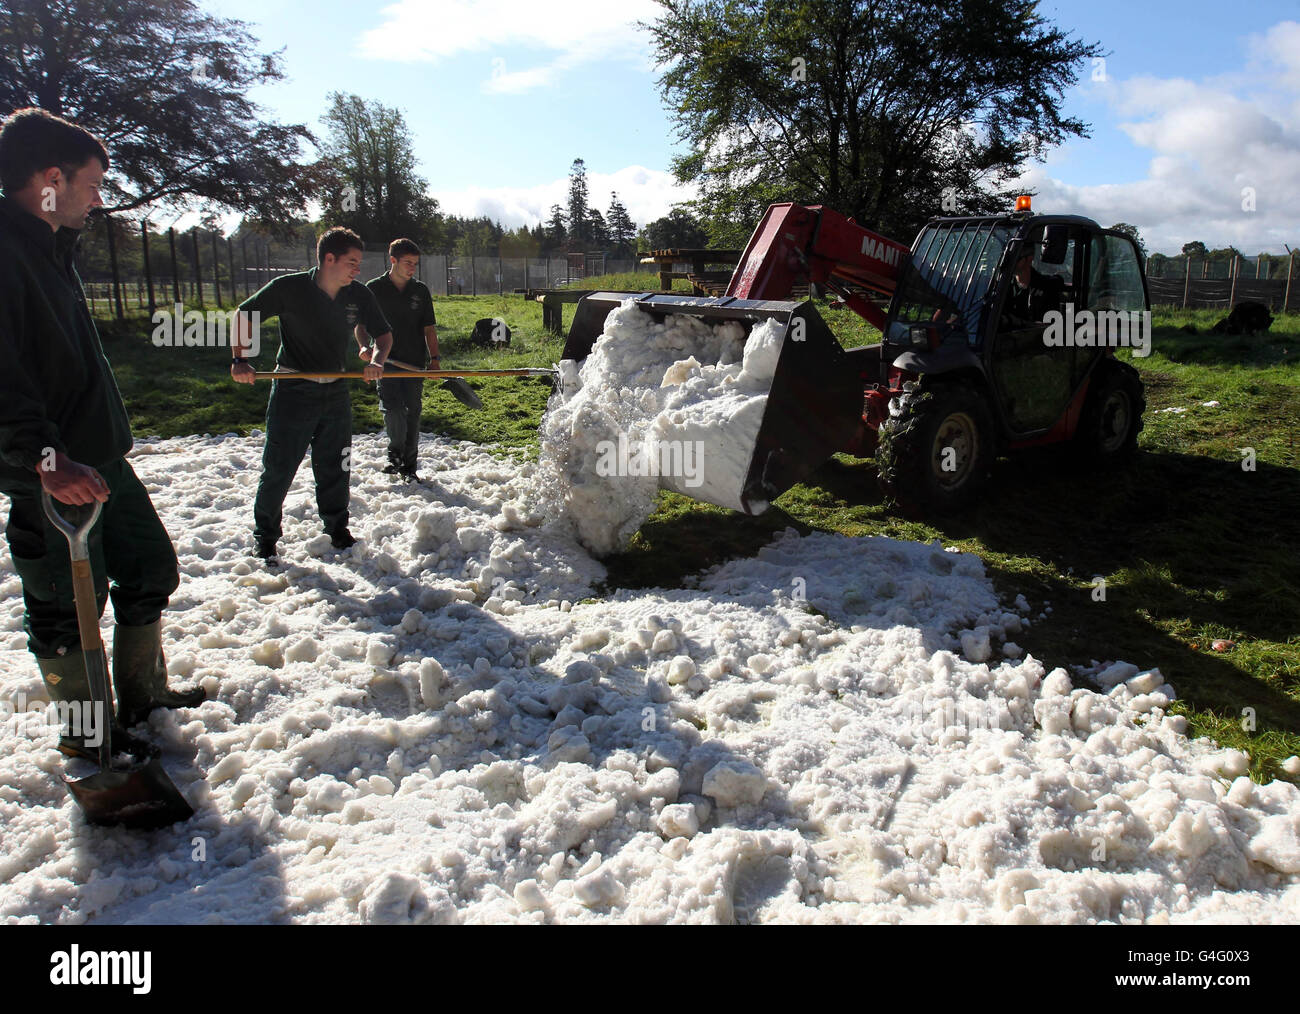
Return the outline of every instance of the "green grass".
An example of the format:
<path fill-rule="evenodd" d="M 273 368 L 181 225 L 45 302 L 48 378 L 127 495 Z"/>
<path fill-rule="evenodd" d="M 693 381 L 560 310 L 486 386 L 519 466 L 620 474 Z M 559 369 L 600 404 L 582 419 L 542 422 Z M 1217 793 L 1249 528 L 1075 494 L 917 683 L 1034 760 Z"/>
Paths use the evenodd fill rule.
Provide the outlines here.
<path fill-rule="evenodd" d="M 1180 694 L 1174 709 L 1188 716 L 1190 731 L 1249 752 L 1255 779 L 1284 778 L 1278 762 L 1300 751 L 1300 373 L 1300 315 L 1280 317 L 1267 337 L 1233 338 L 1206 334 L 1219 313 L 1156 313 L 1154 354 L 1134 361 L 1146 384 L 1149 412 L 1133 465 L 1109 474 L 1080 473 L 1059 453 L 1042 452 L 999 461 L 986 494 L 968 515 L 941 521 L 909 521 L 882 503 L 872 462 L 838 455 L 758 518 L 748 518 L 669 493 L 626 551 L 607 560 L 610 587 L 672 586 L 714 564 L 753 553 L 782 528 L 935 540 L 981 555 L 995 585 L 1008 602 L 1023 592 L 1036 615 L 1050 603 L 1052 611 L 1015 640 L 1051 667 L 1117 658 L 1160 668 Z M 139 435 L 245 432 L 261 426 L 268 387 L 244 388 L 229 382 L 225 349 L 155 349 L 148 341 L 149 327 L 141 316 L 124 327 L 105 325 L 105 344 Z M 444 365 L 471 368 L 549 365 L 560 357 L 563 341 L 543 331 L 540 304 L 496 295 L 436 299 Z M 472 380 L 486 407 L 473 413 L 434 386 L 426 385 L 424 429 L 536 454 L 538 424 L 550 389 L 547 380 Z M 821 313 L 846 348 L 878 340 L 877 332 L 850 312 L 821 304 Z M 500 316 L 514 331 L 510 348 L 477 348 L 467 340 L 475 319 Z M 373 387 L 354 382 L 354 414 L 358 432 L 378 431 L 382 424 Z M 648 275 L 600 278 L 598 287 L 636 290 Z M 1106 578 L 1106 600 L 1093 601 L 1093 576 Z M 1255 471 L 1242 471 L 1242 447 L 1255 449 Z M 1216 637 L 1237 642 L 1222 654 L 1209 647 Z M 1255 729 L 1242 729 L 1242 709 L 1253 709 Z M 266 349 L 260 360 L 269 367 L 274 349 Z"/>
<path fill-rule="evenodd" d="M 562 288 L 589 290 L 598 290 L 640 292 L 651 292 L 660 291 L 658 274 L 646 272 L 625 272 L 591 276 L 570 283 Z M 691 283 L 685 279 L 674 279 L 673 284 L 673 291 L 690 293 L 693 289 Z"/>

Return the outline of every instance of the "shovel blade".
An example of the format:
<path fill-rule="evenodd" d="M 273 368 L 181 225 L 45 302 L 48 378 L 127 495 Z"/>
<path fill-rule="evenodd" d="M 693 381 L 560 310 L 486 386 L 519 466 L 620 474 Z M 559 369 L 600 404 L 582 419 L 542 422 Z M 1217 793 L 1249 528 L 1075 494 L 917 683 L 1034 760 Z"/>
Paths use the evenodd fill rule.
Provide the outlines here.
<path fill-rule="evenodd" d="M 140 830 L 158 829 L 188 819 L 195 812 L 171 780 L 156 758 L 146 763 L 121 770 L 102 770 L 85 778 L 66 783 L 90 823 L 101 825 L 117 825 Z"/>
<path fill-rule="evenodd" d="M 463 404 L 472 409 L 478 410 L 483 408 L 481 400 L 464 379 L 458 377 L 447 379 L 440 385 L 442 389 L 447 391 Z"/>

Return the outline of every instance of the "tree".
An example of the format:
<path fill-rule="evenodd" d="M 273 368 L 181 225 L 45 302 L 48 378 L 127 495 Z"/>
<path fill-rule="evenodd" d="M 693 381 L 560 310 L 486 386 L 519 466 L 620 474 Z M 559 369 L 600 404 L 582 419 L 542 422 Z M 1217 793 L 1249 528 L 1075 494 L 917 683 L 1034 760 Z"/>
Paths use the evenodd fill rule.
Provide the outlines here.
<path fill-rule="evenodd" d="M 1181 249 L 1182 254 L 1186 257 L 1200 259 L 1206 259 L 1208 256 L 1208 251 L 1206 246 L 1203 242 L 1198 240 L 1189 242 L 1183 245 Z"/>
<path fill-rule="evenodd" d="M 700 222 L 684 209 L 678 207 L 672 209 L 669 215 L 647 224 L 644 231 L 651 250 L 682 248 L 702 248 L 708 244 L 708 236 Z"/>
<path fill-rule="evenodd" d="M 455 251 L 458 256 L 498 256 L 500 234 L 494 229 L 493 223 L 486 219 L 479 219 L 469 224 L 456 242 Z"/>
<path fill-rule="evenodd" d="M 579 250 L 587 240 L 588 210 L 589 204 L 585 165 L 583 159 L 577 157 L 571 165 L 567 215 L 570 243 Z"/>
<path fill-rule="evenodd" d="M 282 224 L 300 213 L 312 178 L 310 167 L 299 162 L 304 143 L 314 140 L 305 126 L 271 123 L 246 96 L 250 87 L 283 79 L 279 54 L 256 52 L 256 42 L 243 22 L 209 16 L 188 0 L 65 0 L 59 3 L 0 0 L 0 114 L 33 104 L 78 123 L 103 139 L 113 164 L 104 186 L 109 212 L 135 210 L 161 201 L 174 206 L 211 204 Z"/>
<path fill-rule="evenodd" d="M 588 208 L 586 224 L 586 235 L 589 243 L 593 248 L 600 249 L 608 248 L 610 241 L 609 231 L 603 215 L 596 208 Z"/>
<path fill-rule="evenodd" d="M 536 257 L 541 247 L 540 241 L 527 226 L 520 226 L 516 229 L 502 233 L 499 245 L 499 255 L 508 258 L 529 258 Z"/>
<path fill-rule="evenodd" d="M 826 204 L 889 236 L 908 241 L 931 214 L 1009 210 L 1010 192 L 1000 192 L 1028 161 L 1070 136 L 1087 136 L 1086 123 L 1062 114 L 1063 93 L 1076 82 L 1081 61 L 1101 54 L 1099 46 L 1074 40 L 1040 16 L 1032 0 L 798 0 L 658 0 L 664 10 L 652 25 L 661 89 L 689 153 L 674 160 L 673 170 L 680 182 L 697 184 L 700 195 L 692 209 L 711 224 L 715 240 L 743 241 L 769 202 L 784 200 Z"/>
<path fill-rule="evenodd" d="M 551 207 L 550 217 L 545 227 L 546 242 L 549 249 L 558 249 L 564 246 L 568 237 L 564 211 L 558 203 Z"/>
<path fill-rule="evenodd" d="M 619 201 L 617 193 L 612 193 L 610 205 L 606 217 L 610 242 L 619 254 L 628 254 L 633 250 L 637 232 L 636 225 L 631 219 L 624 205 Z"/>
<path fill-rule="evenodd" d="M 1121 222 L 1110 226 L 1110 230 L 1120 232 L 1131 237 L 1136 243 L 1141 257 L 1145 258 L 1147 255 L 1147 249 L 1136 227 L 1130 224 Z"/>
<path fill-rule="evenodd" d="M 1226 262 L 1230 265 L 1235 258 L 1245 256 L 1234 246 L 1230 245 L 1223 248 L 1218 248 L 1210 250 L 1207 256 L 1211 263 Z"/>
<path fill-rule="evenodd" d="M 330 94 L 331 105 L 324 118 L 329 133 L 323 148 L 321 203 L 324 209 L 322 224 L 343 225 L 359 233 L 367 241 L 386 243 L 402 236 L 430 245 L 435 239 L 437 202 L 426 194 L 427 184 L 416 172 L 416 160 L 409 131 L 399 110 L 374 102 L 367 102 L 356 95 Z"/>

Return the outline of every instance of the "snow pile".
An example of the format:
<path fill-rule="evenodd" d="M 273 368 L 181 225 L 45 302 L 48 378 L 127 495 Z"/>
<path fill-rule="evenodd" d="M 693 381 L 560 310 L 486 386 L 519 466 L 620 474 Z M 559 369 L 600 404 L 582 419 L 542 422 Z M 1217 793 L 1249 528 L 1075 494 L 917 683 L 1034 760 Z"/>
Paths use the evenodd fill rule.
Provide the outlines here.
<path fill-rule="evenodd" d="M 521 506 L 540 473 L 463 444 L 425 438 L 422 455 L 430 486 L 389 485 L 381 436 L 354 441 L 353 550 L 338 555 L 319 534 L 307 468 L 286 503 L 285 565 L 273 571 L 244 560 L 261 439 L 170 440 L 141 448 L 134 460 L 179 548 L 183 581 L 164 622 L 171 671 L 212 691 L 204 706 L 150 718 L 168 771 L 199 812 L 185 825 L 143 835 L 86 826 L 62 784 L 54 731 L 13 716 L 0 725 L 0 918 L 11 921 L 472 923 L 490 921 L 885 922 L 1300 921 L 1300 792 L 1291 783 L 1251 784 L 1244 755 L 1185 737 L 1160 673 L 1109 665 L 1104 694 L 1080 688 L 1015 647 L 1029 603 L 1002 608 L 978 559 L 932 545 L 787 532 L 753 558 L 715 568 L 690 589 L 627 591 L 593 602 L 601 565 Z M 40 680 L 22 645 L 20 585 L 0 558 L 0 698 L 39 694 Z"/>
<path fill-rule="evenodd" d="M 542 461 L 548 484 L 564 501 L 557 511 L 570 518 L 581 542 L 600 556 L 622 548 L 652 512 L 660 486 L 721 506 L 744 511 L 743 488 L 781 350 L 784 327 L 773 319 L 754 326 L 747 339 L 741 323 L 730 321 L 714 326 L 689 314 L 671 314 L 658 324 L 629 299 L 609 314 L 605 327 L 584 364 L 562 363 L 562 390 L 554 395 L 542 424 Z M 750 513 L 762 512 L 766 502 L 749 503 Z"/>

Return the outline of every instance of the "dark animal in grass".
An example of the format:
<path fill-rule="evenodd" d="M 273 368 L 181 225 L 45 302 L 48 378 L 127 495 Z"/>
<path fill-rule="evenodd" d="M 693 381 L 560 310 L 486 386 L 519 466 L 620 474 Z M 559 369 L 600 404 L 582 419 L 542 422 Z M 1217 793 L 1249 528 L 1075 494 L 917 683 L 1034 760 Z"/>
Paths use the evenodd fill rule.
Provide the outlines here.
<path fill-rule="evenodd" d="M 1267 306 L 1260 302 L 1240 302 L 1234 306 L 1228 316 L 1214 325 L 1212 331 L 1217 334 L 1239 335 L 1265 333 L 1269 330 L 1273 319 Z"/>
<path fill-rule="evenodd" d="M 470 340 L 476 345 L 488 347 L 510 346 L 511 330 L 502 320 L 495 318 L 483 318 L 476 321 Z"/>

